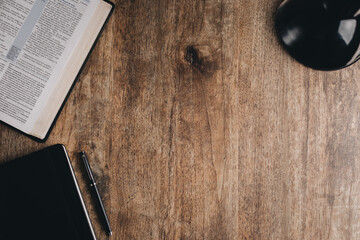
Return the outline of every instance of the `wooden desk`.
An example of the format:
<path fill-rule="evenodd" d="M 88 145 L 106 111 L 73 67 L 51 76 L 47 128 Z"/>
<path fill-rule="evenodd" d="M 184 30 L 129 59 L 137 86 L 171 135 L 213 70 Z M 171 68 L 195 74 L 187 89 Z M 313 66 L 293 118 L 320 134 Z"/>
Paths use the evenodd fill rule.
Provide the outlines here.
<path fill-rule="evenodd" d="M 39 144 L 4 126 L 0 125 L 0 161 L 3 162 L 56 143 L 64 143 L 68 149 L 98 236 L 102 239 L 108 239 L 101 228 L 91 203 L 77 152 L 82 149 L 87 150 L 114 231 L 114 239 L 360 239 L 360 100 L 359 63 L 344 70 L 332 72 L 319 72 L 304 67 L 293 60 L 280 47 L 274 34 L 273 19 L 280 0 L 234 1 L 163 0 L 159 1 L 119 1 L 116 9 L 47 142 Z"/>

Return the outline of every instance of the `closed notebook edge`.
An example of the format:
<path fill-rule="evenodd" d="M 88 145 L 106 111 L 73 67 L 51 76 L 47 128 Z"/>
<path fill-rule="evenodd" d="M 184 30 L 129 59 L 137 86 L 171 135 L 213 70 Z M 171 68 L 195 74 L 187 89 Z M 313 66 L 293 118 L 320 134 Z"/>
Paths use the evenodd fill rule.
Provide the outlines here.
<path fill-rule="evenodd" d="M 58 145 L 53 146 L 56 147 L 61 147 L 66 155 L 68 166 L 71 172 L 75 185 L 77 191 L 80 199 L 81 204 L 87 220 L 91 233 L 94 240 L 96 240 L 97 239 L 91 222 L 89 215 L 84 202 L 79 186 L 75 175 L 69 158 L 68 154 L 64 145 L 60 144 Z"/>

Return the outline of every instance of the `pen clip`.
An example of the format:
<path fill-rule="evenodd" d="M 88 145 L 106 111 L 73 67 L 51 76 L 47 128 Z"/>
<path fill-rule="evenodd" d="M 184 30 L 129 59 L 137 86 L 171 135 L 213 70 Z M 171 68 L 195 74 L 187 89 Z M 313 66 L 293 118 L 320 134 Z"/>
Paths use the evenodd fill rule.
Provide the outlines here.
<path fill-rule="evenodd" d="M 89 178 L 92 183 L 96 183 L 95 182 L 90 166 L 90 165 L 87 158 L 85 151 L 82 151 L 81 154 L 82 159 L 84 163 L 85 167 L 86 170 Z"/>

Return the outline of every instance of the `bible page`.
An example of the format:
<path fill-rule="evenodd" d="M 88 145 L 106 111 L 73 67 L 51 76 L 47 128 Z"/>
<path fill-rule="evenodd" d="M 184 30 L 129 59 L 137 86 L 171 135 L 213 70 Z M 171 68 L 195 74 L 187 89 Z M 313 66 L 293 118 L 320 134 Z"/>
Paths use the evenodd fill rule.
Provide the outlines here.
<path fill-rule="evenodd" d="M 51 93 L 53 92 L 59 78 L 64 71 L 68 61 L 96 8 L 100 0 L 0 0 L 0 120 L 26 133 L 30 131 L 44 107 L 51 99 Z"/>

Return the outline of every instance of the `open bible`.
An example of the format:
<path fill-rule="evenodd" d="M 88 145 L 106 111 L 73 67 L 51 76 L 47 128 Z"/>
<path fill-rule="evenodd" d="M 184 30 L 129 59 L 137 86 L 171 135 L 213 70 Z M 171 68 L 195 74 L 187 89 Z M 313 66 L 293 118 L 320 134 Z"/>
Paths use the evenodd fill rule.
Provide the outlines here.
<path fill-rule="evenodd" d="M 73 86 L 82 67 L 94 45 L 114 7 L 112 3 L 105 0 L 0 0 L 0 121 L 20 131 L 38 141 L 46 140 Z"/>

